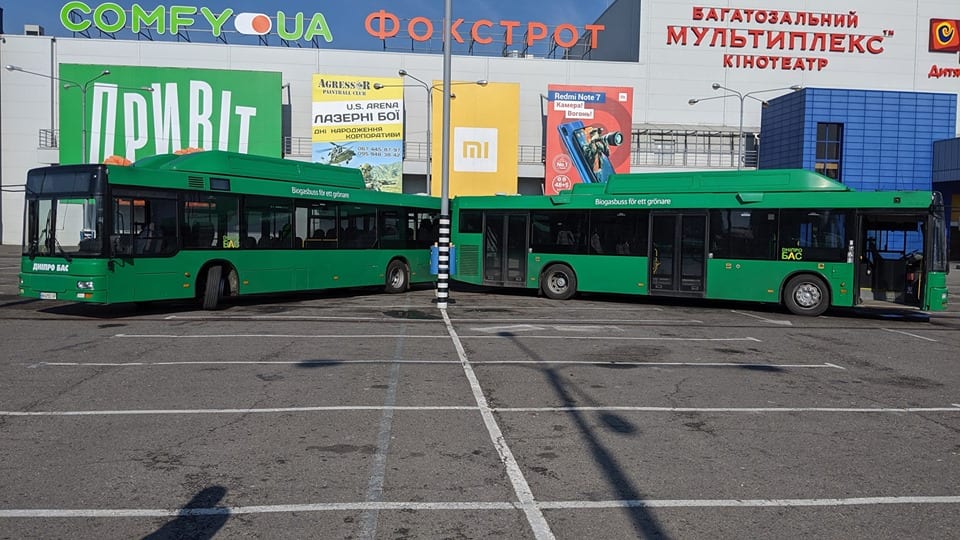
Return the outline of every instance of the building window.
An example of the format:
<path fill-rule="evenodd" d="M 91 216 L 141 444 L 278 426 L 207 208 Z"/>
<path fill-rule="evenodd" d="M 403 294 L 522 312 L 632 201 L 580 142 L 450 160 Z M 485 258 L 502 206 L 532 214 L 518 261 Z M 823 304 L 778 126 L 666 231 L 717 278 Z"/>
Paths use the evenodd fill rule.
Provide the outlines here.
<path fill-rule="evenodd" d="M 842 155 L 841 151 L 842 135 L 842 124 L 836 123 L 818 123 L 817 128 L 815 172 L 819 173 L 836 180 L 841 181 L 841 167 Z"/>

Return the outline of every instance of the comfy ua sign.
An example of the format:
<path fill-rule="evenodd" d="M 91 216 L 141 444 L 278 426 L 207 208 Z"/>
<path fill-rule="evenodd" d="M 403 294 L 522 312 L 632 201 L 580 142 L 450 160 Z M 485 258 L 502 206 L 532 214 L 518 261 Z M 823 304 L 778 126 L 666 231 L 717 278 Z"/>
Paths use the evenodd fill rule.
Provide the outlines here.
<path fill-rule="evenodd" d="M 65 29 L 72 32 L 83 32 L 93 27 L 106 33 L 113 33 L 126 29 L 136 33 L 148 30 L 163 34 L 175 35 L 187 30 L 208 31 L 215 37 L 219 37 L 225 31 L 235 31 L 241 34 L 262 36 L 272 32 L 282 39 L 292 41 L 301 40 L 309 41 L 320 36 L 328 43 L 333 41 L 333 36 L 323 13 L 314 13 L 308 21 L 303 12 L 290 16 L 278 10 L 274 17 L 262 13 L 237 12 L 229 7 L 217 13 L 207 7 L 185 6 L 168 6 L 160 5 L 149 9 L 135 3 L 128 11 L 114 1 L 91 5 L 81 1 L 66 2 L 60 12 L 60 20 Z"/>

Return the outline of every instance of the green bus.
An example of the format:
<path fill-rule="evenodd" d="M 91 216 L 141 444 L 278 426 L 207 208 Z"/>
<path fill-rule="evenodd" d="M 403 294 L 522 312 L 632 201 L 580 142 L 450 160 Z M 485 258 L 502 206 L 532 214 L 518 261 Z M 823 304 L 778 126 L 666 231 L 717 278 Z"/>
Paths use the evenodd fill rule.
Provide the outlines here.
<path fill-rule="evenodd" d="M 101 164 L 54 166 L 29 170 L 26 183 L 24 236 L 19 293 L 26 297 L 107 304 L 197 298 L 205 309 L 216 309 L 223 298 L 241 295 L 381 285 L 390 293 L 406 291 L 412 283 L 432 281 L 429 247 L 435 242 L 440 199 L 425 196 L 385 193 L 366 189 L 362 173 L 355 169 L 219 151 L 210 151 L 179 155 L 157 155 L 126 166 Z"/>
<path fill-rule="evenodd" d="M 804 170 L 765 170 L 658 173 L 613 175 L 607 183 L 579 184 L 555 196 L 458 196 L 452 203 L 452 242 L 456 247 L 456 273 L 450 279 L 483 286 L 540 289 L 548 298 L 567 299 L 579 291 L 776 303 L 799 315 L 820 315 L 831 306 L 885 305 L 935 311 L 947 308 L 946 274 L 948 270 L 944 205 L 939 192 L 859 192 L 826 177 Z"/>

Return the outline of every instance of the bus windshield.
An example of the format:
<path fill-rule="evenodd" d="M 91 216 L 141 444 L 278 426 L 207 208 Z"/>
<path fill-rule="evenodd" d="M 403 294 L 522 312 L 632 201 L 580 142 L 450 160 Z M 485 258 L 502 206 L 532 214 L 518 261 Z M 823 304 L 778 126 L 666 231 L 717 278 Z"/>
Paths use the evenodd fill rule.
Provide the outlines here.
<path fill-rule="evenodd" d="M 29 176 L 27 184 L 27 209 L 25 213 L 23 255 L 31 257 L 96 257 L 102 254 L 103 197 L 93 192 L 97 174 L 89 170 L 65 172 L 57 175 L 46 174 Z"/>
<path fill-rule="evenodd" d="M 78 198 L 70 197 L 59 199 L 42 198 L 29 201 L 26 215 L 24 247 L 23 254 L 27 256 L 96 257 L 102 253 L 101 228 L 98 218 L 101 214 L 102 202 L 100 197 Z"/>

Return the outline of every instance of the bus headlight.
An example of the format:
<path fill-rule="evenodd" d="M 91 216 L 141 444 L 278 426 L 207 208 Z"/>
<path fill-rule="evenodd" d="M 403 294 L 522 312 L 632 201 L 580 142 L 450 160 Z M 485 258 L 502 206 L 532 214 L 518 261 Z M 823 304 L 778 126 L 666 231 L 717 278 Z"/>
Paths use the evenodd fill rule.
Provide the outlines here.
<path fill-rule="evenodd" d="M 77 288 L 81 290 L 93 290 L 94 288 L 94 282 L 92 281 L 78 281 L 77 284 Z"/>

